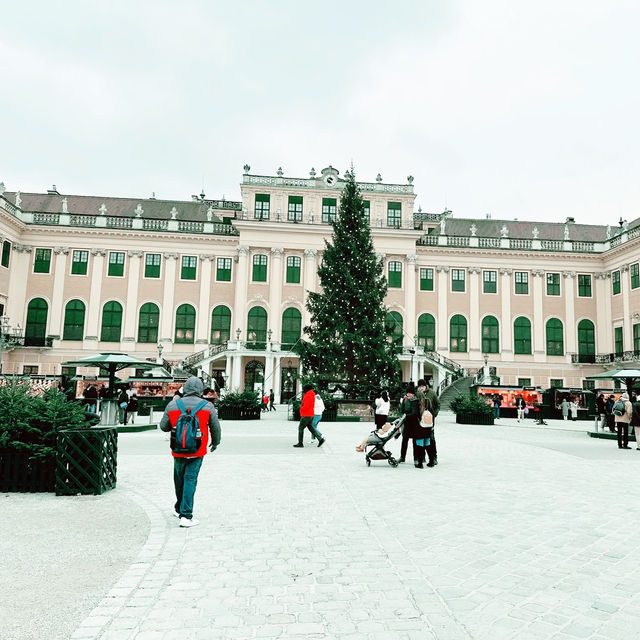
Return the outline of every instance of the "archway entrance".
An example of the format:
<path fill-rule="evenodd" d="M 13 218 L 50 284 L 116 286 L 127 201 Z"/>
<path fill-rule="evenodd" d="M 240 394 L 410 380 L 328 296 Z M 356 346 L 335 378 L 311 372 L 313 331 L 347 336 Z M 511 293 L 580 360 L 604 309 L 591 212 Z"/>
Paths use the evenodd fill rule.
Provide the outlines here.
<path fill-rule="evenodd" d="M 245 390 L 257 391 L 258 393 L 262 393 L 264 386 L 264 364 L 256 360 L 252 360 L 246 364 L 245 368 L 244 377 Z"/>
<path fill-rule="evenodd" d="M 285 404 L 296 394 L 298 374 L 298 368 L 293 366 L 287 366 L 281 368 L 281 403 Z"/>

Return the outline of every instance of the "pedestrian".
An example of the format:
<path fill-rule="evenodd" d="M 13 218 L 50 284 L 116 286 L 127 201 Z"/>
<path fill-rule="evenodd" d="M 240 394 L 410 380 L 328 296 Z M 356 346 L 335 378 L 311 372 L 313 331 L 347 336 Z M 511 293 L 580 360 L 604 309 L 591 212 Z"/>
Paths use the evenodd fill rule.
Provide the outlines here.
<path fill-rule="evenodd" d="M 563 420 L 567 420 L 568 419 L 569 411 L 569 403 L 566 396 L 562 400 L 561 405 L 561 409 Z"/>
<path fill-rule="evenodd" d="M 572 422 L 577 420 L 578 409 L 578 405 L 577 402 L 575 398 L 572 398 L 569 404 L 569 409 Z"/>
<path fill-rule="evenodd" d="M 502 399 L 500 394 L 495 394 L 494 397 L 493 402 L 495 414 L 495 418 L 498 419 L 500 418 L 500 408 L 502 403 Z"/>
<path fill-rule="evenodd" d="M 632 404 L 632 415 L 630 425 L 634 427 L 634 430 L 636 442 L 636 449 L 640 451 L 640 396 L 636 396 Z"/>
<path fill-rule="evenodd" d="M 319 393 L 315 394 L 314 408 L 313 429 L 316 433 L 314 435 L 312 431 L 312 439 L 315 439 L 317 437 L 322 438 L 322 434 L 318 429 L 318 425 L 322 418 L 325 407 L 324 401 Z"/>
<path fill-rule="evenodd" d="M 605 407 L 606 405 L 605 398 L 603 393 L 599 393 L 596 398 L 596 416 L 595 420 L 596 432 L 599 427 L 604 430 L 606 421 L 606 411 Z"/>
<path fill-rule="evenodd" d="M 200 523 L 193 516 L 194 497 L 199 472 L 208 447 L 213 453 L 221 442 L 221 429 L 213 403 L 201 399 L 204 387 L 200 379 L 192 376 L 184 383 L 184 398 L 174 398 L 167 406 L 160 422 L 160 429 L 165 432 L 170 432 L 174 436 L 179 419 L 193 410 L 197 423 L 199 439 L 196 440 L 197 449 L 190 453 L 181 453 L 171 450 L 174 461 L 174 483 L 176 498 L 173 515 L 179 518 L 179 527 L 192 527 Z M 175 437 L 172 437 L 170 442 L 175 443 Z"/>
<path fill-rule="evenodd" d="M 300 421 L 298 427 L 298 442 L 292 446 L 296 448 L 301 448 L 304 446 L 303 441 L 304 431 L 307 427 L 312 435 L 318 438 L 318 448 L 324 444 L 325 440 L 322 436 L 315 431 L 313 424 L 313 420 L 315 413 L 315 395 L 313 384 L 308 384 L 303 387 L 303 396 L 300 408 Z"/>
<path fill-rule="evenodd" d="M 126 424 L 127 418 L 127 408 L 129 400 L 128 394 L 124 388 L 120 391 L 117 400 L 119 411 L 119 422 L 122 424 Z"/>
<path fill-rule="evenodd" d="M 101 400 L 107 399 L 108 395 L 108 391 L 105 387 L 103 383 L 98 391 L 98 395 Z"/>
<path fill-rule="evenodd" d="M 275 395 L 273 389 L 270 389 L 269 398 L 269 411 L 276 411 L 274 404 L 275 400 Z"/>
<path fill-rule="evenodd" d="M 425 430 L 420 424 L 422 412 L 421 411 L 420 402 L 415 394 L 415 385 L 412 381 L 408 384 L 406 394 L 400 404 L 401 413 L 406 415 L 403 427 L 403 436 L 400 462 L 404 462 L 406 455 L 406 448 L 409 439 L 413 439 L 413 449 L 414 467 L 424 469 L 425 449 Z"/>
<path fill-rule="evenodd" d="M 91 384 L 85 389 L 84 397 L 86 404 L 86 411 L 90 413 L 96 413 L 97 409 L 98 393 L 97 389 Z"/>
<path fill-rule="evenodd" d="M 262 398 L 261 407 L 261 411 L 264 412 L 268 411 L 268 403 L 269 399 L 267 394 L 263 394 Z"/>
<path fill-rule="evenodd" d="M 133 423 L 134 425 L 138 410 L 138 401 L 137 394 L 134 392 L 129 399 L 127 406 L 127 415 L 132 425 Z"/>
<path fill-rule="evenodd" d="M 431 414 L 431 428 L 429 436 L 429 441 L 426 447 L 426 451 L 429 461 L 426 467 L 435 467 L 438 463 L 437 448 L 435 436 L 435 419 L 439 412 L 440 403 L 437 395 L 430 385 L 428 386 L 424 379 L 419 379 L 418 384 L 417 397 L 424 406 Z"/>
<path fill-rule="evenodd" d="M 618 401 L 614 404 L 613 411 L 615 419 L 617 434 L 618 448 L 623 449 L 630 449 L 628 442 L 628 435 L 629 425 L 632 414 L 632 405 L 626 392 L 620 396 Z"/>
<path fill-rule="evenodd" d="M 390 409 L 390 400 L 387 391 L 381 390 L 376 397 L 374 405 L 374 419 L 377 430 L 381 429 L 387 422 Z"/>
<path fill-rule="evenodd" d="M 519 395 L 516 400 L 517 418 L 517 423 L 524 419 L 525 415 L 526 403 L 522 395 Z"/>
<path fill-rule="evenodd" d="M 607 420 L 607 424 L 609 429 L 612 433 L 615 433 L 615 417 L 613 414 L 613 407 L 615 403 L 615 396 L 611 393 L 606 400 L 605 404 L 605 408 Z"/>

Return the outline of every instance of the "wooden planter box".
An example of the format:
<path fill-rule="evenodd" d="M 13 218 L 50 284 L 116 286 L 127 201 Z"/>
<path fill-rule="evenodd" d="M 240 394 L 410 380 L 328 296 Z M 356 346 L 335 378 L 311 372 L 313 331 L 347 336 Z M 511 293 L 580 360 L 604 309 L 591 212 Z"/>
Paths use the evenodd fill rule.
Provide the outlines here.
<path fill-rule="evenodd" d="M 494 415 L 481 414 L 469 412 L 461 412 L 456 415 L 456 423 L 460 424 L 483 425 L 494 425 Z"/>
<path fill-rule="evenodd" d="M 53 492 L 55 487 L 55 460 L 48 459 L 42 460 L 30 460 L 28 452 L 9 450 L 0 451 L 0 492 Z"/>
<path fill-rule="evenodd" d="M 218 418 L 222 420 L 251 420 L 260 419 L 261 415 L 261 408 L 259 406 L 251 409 L 243 409 L 235 407 L 223 407 L 218 409 Z"/>
<path fill-rule="evenodd" d="M 90 429 L 61 430 L 58 435 L 55 474 L 55 495 L 100 494 L 116 486 L 117 450 L 117 427 L 95 427 Z"/>

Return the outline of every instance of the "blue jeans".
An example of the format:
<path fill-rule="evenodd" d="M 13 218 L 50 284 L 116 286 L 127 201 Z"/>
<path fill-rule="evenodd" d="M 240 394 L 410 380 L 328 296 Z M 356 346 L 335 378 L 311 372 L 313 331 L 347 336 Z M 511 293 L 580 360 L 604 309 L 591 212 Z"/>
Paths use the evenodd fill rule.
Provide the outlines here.
<path fill-rule="evenodd" d="M 318 438 L 322 438 L 322 433 L 318 430 L 317 426 L 321 420 L 322 418 L 322 414 L 318 415 L 314 415 L 312 425 L 315 430 L 317 435 L 312 435 L 312 439 Z"/>
<path fill-rule="evenodd" d="M 192 519 L 193 515 L 193 505 L 198 476 L 202 463 L 203 457 L 195 458 L 174 458 L 174 481 L 176 496 L 175 511 L 179 513 L 181 517 Z"/>

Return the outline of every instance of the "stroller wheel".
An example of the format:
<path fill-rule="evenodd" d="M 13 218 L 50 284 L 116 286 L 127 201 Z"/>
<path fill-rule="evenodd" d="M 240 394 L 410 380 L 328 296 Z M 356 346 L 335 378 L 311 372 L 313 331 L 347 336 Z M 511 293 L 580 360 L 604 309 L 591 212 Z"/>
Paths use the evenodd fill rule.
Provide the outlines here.
<path fill-rule="evenodd" d="M 393 467 L 397 467 L 398 465 L 398 463 L 395 458 L 391 457 L 388 460 L 389 465 L 390 465 Z"/>
<path fill-rule="evenodd" d="M 371 465 L 371 461 L 367 456 L 366 461 L 366 463 L 368 467 Z"/>

